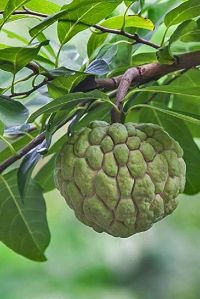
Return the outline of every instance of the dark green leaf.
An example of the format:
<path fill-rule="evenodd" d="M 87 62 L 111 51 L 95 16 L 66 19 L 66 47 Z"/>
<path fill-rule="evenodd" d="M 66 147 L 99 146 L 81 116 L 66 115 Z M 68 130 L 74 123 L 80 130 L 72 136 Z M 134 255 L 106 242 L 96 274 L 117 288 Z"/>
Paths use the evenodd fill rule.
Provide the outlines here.
<path fill-rule="evenodd" d="M 78 73 L 67 77 L 60 76 L 62 77 L 57 77 L 57 78 L 53 80 L 48 83 L 48 88 L 49 96 L 53 98 L 54 99 L 56 99 L 69 93 L 72 89 L 75 86 L 87 76 L 87 75 L 82 73 Z"/>
<path fill-rule="evenodd" d="M 144 53 L 140 53 L 132 56 L 132 64 L 138 66 L 138 65 L 142 65 L 144 64 L 157 62 L 157 57 L 155 52 L 146 52 Z"/>
<path fill-rule="evenodd" d="M 19 102 L 17 101 L 12 100 L 9 98 L 5 96 L 0 95 L 0 116 L 1 120 L 7 127 L 12 126 L 24 124 L 25 121 L 27 120 L 29 112 L 28 111 L 26 107 Z"/>
<path fill-rule="evenodd" d="M 39 132 L 40 131 L 36 130 L 30 133 L 29 132 L 29 136 L 26 135 L 17 139 L 12 142 L 12 146 L 16 152 L 23 148 L 25 146 L 30 142 L 31 142 L 32 138 L 37 137 L 35 136 L 39 134 Z M 10 149 L 11 148 L 7 147 L 1 151 L 0 154 L 0 162 L 2 162 L 9 158 L 10 156 Z"/>
<path fill-rule="evenodd" d="M 176 111 L 172 110 L 172 109 L 154 106 L 152 105 L 139 104 L 132 107 L 128 110 L 128 114 L 129 112 L 129 111 L 134 109 L 143 108 L 155 110 L 163 113 L 168 115 L 182 120 L 186 122 L 192 123 L 200 126 L 200 117 L 198 117 L 191 113 L 188 113 L 180 111 Z"/>
<path fill-rule="evenodd" d="M 197 23 L 193 20 L 188 20 L 184 22 L 177 27 L 177 28 L 171 36 L 169 40 L 169 44 L 171 44 L 176 41 L 179 40 L 183 40 L 185 35 L 187 36 L 187 34 L 191 32 L 191 31 L 197 27 Z"/>
<path fill-rule="evenodd" d="M 99 104 L 94 104 L 94 107 L 90 107 L 92 108 L 85 114 L 83 118 L 82 118 L 77 122 L 73 125 L 73 131 L 75 130 L 79 130 L 83 127 L 87 126 L 91 121 L 98 120 L 110 121 L 111 110 L 111 106 L 107 103 L 97 103 Z"/>
<path fill-rule="evenodd" d="M 0 135 L 1 137 L 4 133 L 4 129 L 5 127 L 3 123 L 3 122 L 0 121 Z"/>
<path fill-rule="evenodd" d="M 186 187 L 184 192 L 191 195 L 198 193 L 200 190 L 199 180 L 200 166 L 200 151 L 194 141 L 187 127 L 183 121 L 177 119 L 156 111 L 148 109 L 144 109 L 141 114 L 140 118 L 140 122 L 146 122 L 155 123 L 159 125 L 165 129 L 175 140 L 177 140 L 183 149 L 184 153 L 184 159 L 186 163 L 187 168 L 186 179 L 187 177 Z"/>
<path fill-rule="evenodd" d="M 167 64 L 169 65 L 174 64 L 175 60 L 175 59 L 172 54 L 170 49 L 169 45 L 160 49 L 159 50 L 157 53 L 157 57 L 158 61 L 162 64 Z"/>
<path fill-rule="evenodd" d="M 26 47 L 12 47 L 8 48 L 0 49 L 0 69 L 14 73 L 16 73 L 24 67 L 31 61 L 36 57 L 42 46 L 47 44 L 49 42 L 47 41 L 43 42 L 34 46 Z"/>
<path fill-rule="evenodd" d="M 38 110 L 31 115 L 28 121 L 32 122 L 39 116 L 44 113 L 51 113 L 59 111 L 61 109 L 69 109 L 71 110 L 79 104 L 83 102 L 87 102 L 91 100 L 99 100 L 108 101 L 109 103 L 109 99 L 106 94 L 103 93 L 97 90 L 94 90 L 94 91 L 86 93 L 79 92 L 75 93 L 72 93 L 57 99 L 51 102 Z"/>
<path fill-rule="evenodd" d="M 168 13 L 165 17 L 164 21 L 166 26 L 169 27 L 173 25 L 175 25 L 190 19 L 193 18 L 194 18 L 200 15 L 200 4 L 199 0 L 190 0 L 183 3 Z"/>
<path fill-rule="evenodd" d="M 78 33 L 97 23 L 112 13 L 112 11 L 123 1 L 117 0 L 116 1 L 110 0 L 93 0 L 92 2 L 87 0 L 77 1 L 79 0 L 74 0 L 71 4 L 65 5 L 62 9 L 66 10 L 67 14 L 59 21 L 58 26 L 58 36 L 61 43 L 63 45 L 66 43 L 74 36 Z"/>
<path fill-rule="evenodd" d="M 41 147 L 42 146 L 38 146 L 28 153 L 23 159 L 18 170 L 17 177 L 19 193 L 22 200 L 24 200 L 25 195 L 28 190 L 32 172 L 35 166 L 38 162 L 41 156 L 39 152 L 38 151 Z"/>
<path fill-rule="evenodd" d="M 90 37 L 87 44 L 87 53 L 89 58 L 93 57 L 95 53 L 95 52 L 99 47 L 103 45 L 106 40 L 108 36 L 108 34 L 106 33 L 100 33 L 94 32 Z"/>
<path fill-rule="evenodd" d="M 3 15 L 4 19 L 1 25 L 0 26 L 0 30 L 1 28 L 6 22 L 13 13 L 13 12 L 21 7 L 30 1 L 31 0 L 8 0 L 7 4 L 4 10 L 4 14 Z"/>
<path fill-rule="evenodd" d="M 144 92 L 158 93 L 171 94 L 183 96 L 183 102 L 185 99 L 184 95 L 185 96 L 190 96 L 190 101 L 195 103 L 200 103 L 200 87 L 195 87 L 185 88 L 181 86 L 171 85 L 163 85 L 161 86 L 151 86 L 141 89 L 137 88 L 132 91 L 127 95 L 126 99 L 127 99 L 133 95 L 134 93 L 141 92 L 141 91 Z"/>
<path fill-rule="evenodd" d="M 38 182 L 38 183 L 41 187 L 44 193 L 51 191 L 54 189 L 55 189 L 54 177 L 55 161 L 56 155 L 54 155 L 54 156 L 50 158 L 48 162 L 42 166 L 42 167 L 38 172 L 35 177 L 34 180 Z"/>
<path fill-rule="evenodd" d="M 0 220 L 0 240 L 6 245 L 16 252 L 30 259 L 37 261 L 45 261 L 46 259 L 44 252 L 50 241 L 50 235 L 46 218 L 46 208 L 43 196 L 41 190 L 33 180 L 31 181 L 29 190 L 22 204 L 19 194 L 17 184 L 17 170 L 14 170 L 3 176 L 0 176 L 0 188 L 1 192 L 0 199 L 0 211 L 1 215 Z"/>
<path fill-rule="evenodd" d="M 88 28 L 88 26 L 79 24 L 79 23 L 84 21 L 88 21 L 88 17 L 92 19 L 88 24 L 92 25 L 92 24 L 96 23 L 96 17 L 94 21 L 92 18 L 92 10 L 94 7 L 100 11 L 103 9 L 104 15 L 103 17 L 101 11 L 101 16 L 100 20 L 107 15 L 119 5 L 123 1 L 119 1 L 109 0 L 110 1 L 94 0 L 91 4 L 91 1 L 87 0 L 82 1 L 74 0 L 69 4 L 64 6 L 60 12 L 54 14 L 37 25 L 30 30 L 30 35 L 34 37 L 40 32 L 44 30 L 54 23 L 60 19 L 65 20 L 65 27 L 60 24 L 59 27 L 60 36 L 59 37 L 62 42 L 63 43 L 70 39 L 76 34 L 82 30 Z M 103 1 L 109 11 L 108 13 L 102 5 Z M 86 17 L 83 16 L 83 12 L 85 13 Z M 60 32 L 64 29 L 63 33 Z M 69 30 L 69 33 L 66 31 Z M 68 18 L 68 23 L 67 21 Z"/>
<path fill-rule="evenodd" d="M 200 42 L 200 29 L 195 29 L 197 30 L 189 31 L 188 33 L 181 37 L 181 41 L 186 42 Z"/>

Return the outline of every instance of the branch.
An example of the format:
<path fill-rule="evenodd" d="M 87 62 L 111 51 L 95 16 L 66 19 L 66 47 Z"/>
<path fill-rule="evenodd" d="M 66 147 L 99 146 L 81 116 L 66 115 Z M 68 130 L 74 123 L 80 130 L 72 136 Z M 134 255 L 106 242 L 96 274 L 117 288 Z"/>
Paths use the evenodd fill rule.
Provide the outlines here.
<path fill-rule="evenodd" d="M 114 78 L 100 79 L 95 79 L 95 83 L 92 87 L 92 89 L 98 88 L 102 88 L 108 90 L 115 90 L 118 86 L 117 98 L 120 105 L 130 86 L 137 86 L 148 82 L 154 80 L 161 78 L 163 76 L 175 71 L 187 69 L 200 65 L 200 51 L 184 54 L 178 57 L 178 62 L 171 65 L 163 65 L 159 63 L 150 64 L 144 65 L 139 67 L 131 68 L 123 75 Z M 45 131 L 39 135 L 30 143 L 21 150 L 17 155 L 13 156 L 1 164 L 0 165 L 0 173 L 2 172 L 15 162 L 20 159 L 24 156 L 31 150 L 41 143 L 45 138 Z M 83 86 L 84 91 L 87 91 Z M 48 80 L 45 81 L 48 82 Z"/>
<path fill-rule="evenodd" d="M 111 117 L 113 122 L 121 122 L 123 117 L 123 113 L 122 102 L 128 92 L 129 88 L 132 86 L 138 86 L 153 80 L 158 79 L 167 74 L 175 71 L 182 70 L 186 70 L 196 66 L 200 64 L 200 51 L 192 53 L 184 54 L 178 57 L 176 62 L 172 65 L 166 65 L 158 63 L 144 65 L 139 67 L 134 67 L 127 70 L 124 75 L 120 76 L 108 81 L 108 79 L 104 79 L 104 82 L 101 80 L 99 83 L 113 88 L 110 89 L 115 89 L 118 87 L 116 99 L 116 105 L 118 106 L 120 113 L 114 109 L 112 109 Z M 97 86 L 98 84 L 98 78 L 97 80 Z"/>
<path fill-rule="evenodd" d="M 120 83 L 123 77 L 125 81 L 128 75 L 130 79 L 133 75 L 133 81 L 128 83 L 130 83 L 128 87 L 132 86 L 136 87 L 142 84 L 147 83 L 154 80 L 157 80 L 166 75 L 173 72 L 185 69 L 189 69 L 200 65 L 200 51 L 196 51 L 198 52 L 194 52 L 183 54 L 177 57 L 177 62 L 171 65 L 156 63 L 147 64 L 142 66 L 137 67 L 133 67 L 127 70 L 127 72 L 123 75 L 118 76 L 113 78 L 109 78 L 103 79 L 103 78 L 95 80 L 96 84 L 95 88 L 102 88 L 106 90 L 113 90 L 119 87 L 119 85 L 121 90 L 122 84 L 120 86 Z M 124 82 L 123 87 L 125 84 L 127 91 L 127 86 Z M 121 93 L 124 91 L 120 91 Z"/>

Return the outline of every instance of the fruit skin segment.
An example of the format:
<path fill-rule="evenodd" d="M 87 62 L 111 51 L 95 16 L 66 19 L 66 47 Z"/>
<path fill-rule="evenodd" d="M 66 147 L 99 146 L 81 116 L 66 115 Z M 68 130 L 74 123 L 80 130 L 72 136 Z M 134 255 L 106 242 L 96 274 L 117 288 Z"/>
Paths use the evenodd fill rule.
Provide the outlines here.
<path fill-rule="evenodd" d="M 154 124 L 148 123 L 143 124 L 127 123 L 123 124 L 117 123 L 109 124 L 103 121 L 95 121 L 79 131 L 72 134 L 62 148 L 57 157 L 55 172 L 55 179 L 56 185 L 69 206 L 73 209 L 77 218 L 83 223 L 91 227 L 98 232 L 105 232 L 116 237 L 126 238 L 136 233 L 148 230 L 155 223 L 173 212 L 177 206 L 178 202 L 177 198 L 178 194 L 184 191 L 186 167 L 183 158 L 183 152 L 179 144 L 160 127 Z"/>

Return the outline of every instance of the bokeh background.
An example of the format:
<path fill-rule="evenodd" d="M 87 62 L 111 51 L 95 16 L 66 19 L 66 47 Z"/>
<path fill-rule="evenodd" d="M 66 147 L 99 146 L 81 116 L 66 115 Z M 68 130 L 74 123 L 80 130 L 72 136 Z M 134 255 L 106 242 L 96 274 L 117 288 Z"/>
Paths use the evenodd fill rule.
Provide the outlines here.
<path fill-rule="evenodd" d="M 57 191 L 56 190 L 45 195 L 49 224 L 52 236 L 50 245 L 46 253 L 48 261 L 41 264 L 30 261 L 16 254 L 0 243 L 0 299 L 7 299 L 99 299 L 200 299 L 200 195 L 190 197 L 181 194 L 179 207 L 171 216 L 156 224 L 148 231 L 126 239 L 119 239 L 103 234 L 99 234 L 78 222 Z M 86 54 L 85 41 L 89 35 L 89 30 L 73 39 L 63 52 L 61 59 L 67 67 L 76 67 L 84 61 Z M 15 23 L 11 23 L 6 26 L 6 30 L 13 30 L 18 34 L 28 38 L 27 20 L 20 20 Z M 12 39 L 5 33 L 1 33 L 0 42 L 6 44 L 20 44 L 19 40 Z M 51 39 L 55 47 L 57 42 L 55 25 L 45 32 Z M 11 78 L 8 73 L 2 73 L 0 77 L 0 83 L 5 86 Z M 157 40 L 161 35 L 162 29 L 161 27 L 153 38 Z M 68 2 L 60 0 L 55 2 L 60 4 Z M 44 92 L 40 96 L 46 101 Z M 144 46 L 137 51 L 144 51 Z M 26 85 L 20 88 L 26 89 Z M 33 19 L 32 24 L 37 22 Z"/>
<path fill-rule="evenodd" d="M 175 213 L 164 220 L 156 224 L 148 231 L 126 239 L 120 239 L 104 234 L 99 234 L 79 223 L 56 190 L 46 195 L 49 223 L 52 236 L 51 242 L 46 254 L 48 258 L 47 262 L 41 264 L 30 261 L 14 253 L 1 244 L 0 249 L 0 298 L 5 299 L 91 299 L 173 299 L 199 299 L 200 289 L 200 240 L 199 236 L 200 224 L 200 201 L 199 196 L 192 197 L 180 196 L 180 204 Z"/>

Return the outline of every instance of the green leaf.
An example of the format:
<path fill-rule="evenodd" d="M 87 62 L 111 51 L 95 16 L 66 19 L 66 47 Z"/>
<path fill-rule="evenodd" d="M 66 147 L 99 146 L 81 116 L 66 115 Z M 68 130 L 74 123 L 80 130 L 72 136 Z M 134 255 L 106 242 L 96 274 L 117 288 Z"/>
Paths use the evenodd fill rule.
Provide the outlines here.
<path fill-rule="evenodd" d="M 97 23 L 106 17 L 110 15 L 110 13 L 123 1 L 103 0 L 97 0 L 93 1 L 83 0 L 81 1 L 75 0 L 71 3 L 63 7 L 66 11 L 69 10 L 69 13 L 59 21 L 58 26 L 58 36 L 61 43 L 63 45 L 66 43 L 74 36 L 78 33 L 88 28 L 88 27 Z"/>
<path fill-rule="evenodd" d="M 26 47 L 12 47 L 1 49 L 0 50 L 0 69 L 4 70 L 9 72 L 16 73 L 24 67 L 31 61 L 36 57 L 40 50 L 40 48 L 48 43 L 48 41 L 45 41 L 45 42 L 38 44 L 34 46 Z"/>
<path fill-rule="evenodd" d="M 44 193 L 52 191 L 55 187 L 54 177 L 53 175 L 55 167 L 55 163 L 56 155 L 55 155 L 51 157 L 47 163 L 43 165 L 43 167 L 39 170 L 34 179 L 34 180 L 38 182 L 38 183 L 41 187 Z"/>
<path fill-rule="evenodd" d="M 169 44 L 168 46 L 166 46 L 162 48 L 161 47 L 157 53 L 156 53 L 158 61 L 162 64 L 166 64 L 170 65 L 174 64 L 175 60 L 175 59 L 172 54 L 170 48 Z"/>
<path fill-rule="evenodd" d="M 108 36 L 108 34 L 106 33 L 100 33 L 95 31 L 90 37 L 87 44 L 87 53 L 89 58 L 92 58 L 90 57 L 94 56 L 95 52 L 99 47 L 103 45 L 106 40 Z"/>
<path fill-rule="evenodd" d="M 30 30 L 30 35 L 33 37 L 37 36 L 38 33 L 44 30 L 57 21 L 61 19 L 66 21 L 64 27 L 61 22 L 58 29 L 60 42 L 61 40 L 63 44 L 68 40 L 76 34 L 82 30 L 88 28 L 88 26 L 92 25 L 105 17 L 105 16 L 110 14 L 122 1 L 120 0 L 114 1 L 116 0 L 95 0 L 91 2 L 90 0 L 84 0 L 80 2 L 79 0 L 74 0 L 69 4 L 64 6 L 61 11 L 52 15 L 48 18 L 44 20 Z M 85 22 L 89 25 L 82 25 L 78 23 Z M 94 11 L 97 13 L 97 17 L 95 16 Z M 102 17 L 102 11 L 105 14 Z M 64 30 L 63 33 L 60 31 Z M 69 33 L 66 31 L 69 30 Z"/>
<path fill-rule="evenodd" d="M 30 2 L 26 4 L 26 7 L 31 10 L 34 11 L 46 14 L 52 14 L 57 12 L 60 11 L 61 7 L 61 6 L 57 4 L 47 0 L 31 0 Z"/>
<path fill-rule="evenodd" d="M 47 43 L 44 47 L 46 50 L 52 57 L 56 58 L 56 55 L 54 50 L 50 43 Z M 37 35 L 37 40 L 41 43 L 43 43 L 47 41 L 47 39 L 43 32 L 39 32 L 41 33 Z"/>
<path fill-rule="evenodd" d="M 40 132 L 36 130 L 31 133 L 30 132 L 28 137 L 27 135 L 22 137 L 21 137 L 16 140 L 15 139 L 12 143 L 12 146 L 16 152 L 21 149 L 25 146 L 27 145 L 27 143 L 31 142 L 32 138 L 36 137 L 39 133 Z M 2 162 L 9 158 L 10 156 L 10 149 L 11 148 L 7 147 L 1 151 L 0 154 L 0 162 Z"/>
<path fill-rule="evenodd" d="M 183 40 L 185 35 L 190 34 L 190 33 L 193 29 L 197 28 L 197 23 L 193 20 L 188 20 L 179 25 L 172 35 L 171 36 L 169 40 L 169 43 L 170 45 L 178 40 Z"/>
<path fill-rule="evenodd" d="M 126 100 L 132 96 L 134 94 L 138 92 L 162 93 L 167 94 L 172 94 L 182 96 L 186 96 L 190 96 L 190 100 L 197 103 L 200 103 L 200 87 L 195 87 L 185 88 L 181 86 L 169 85 L 164 85 L 160 86 L 151 86 L 144 88 L 141 89 L 137 88 L 133 90 L 126 96 L 125 100 Z M 183 101 L 184 100 L 186 99 L 183 97 Z"/>
<path fill-rule="evenodd" d="M 169 12 L 165 17 L 164 22 L 167 27 L 178 24 L 185 21 L 196 17 L 200 15 L 200 1 L 198 0 L 190 0 L 183 3 L 174 9 Z"/>
<path fill-rule="evenodd" d="M 85 114 L 83 118 L 82 118 L 72 126 L 74 127 L 70 129 L 73 130 L 79 130 L 84 127 L 88 125 L 90 122 L 95 120 L 110 121 L 111 110 L 111 106 L 107 103 L 97 103 L 99 104 L 94 104 L 94 107 L 90 107 L 92 108 Z"/>
<path fill-rule="evenodd" d="M 138 28 L 146 29 L 151 31 L 154 30 L 154 24 L 149 19 L 141 17 L 142 16 L 136 15 L 125 16 L 125 28 L 131 27 Z M 112 29 L 121 29 L 124 21 L 124 16 L 114 16 L 100 23 L 101 26 Z"/>
<path fill-rule="evenodd" d="M 176 118 L 183 120 L 183 121 L 195 124 L 200 125 L 200 117 L 198 117 L 195 115 L 190 113 L 186 113 L 181 111 L 175 111 L 171 109 L 167 108 L 161 108 L 156 106 L 144 104 L 143 104 L 134 105 L 134 106 L 130 108 L 129 109 L 127 113 L 129 113 L 131 110 L 141 108 L 145 108 L 155 110 L 163 113 Z"/>
<path fill-rule="evenodd" d="M 1 120 L 7 127 L 12 126 L 23 124 L 24 124 L 28 117 L 29 112 L 28 111 L 26 107 L 19 102 L 17 101 L 15 101 L 5 96 L 0 95 L 0 118 Z"/>
<path fill-rule="evenodd" d="M 17 178 L 19 193 L 22 201 L 23 200 L 29 188 L 31 177 L 32 172 L 34 168 L 39 160 L 41 156 L 39 152 L 38 151 L 39 147 L 36 147 L 25 156 L 22 161 L 18 170 L 17 174 Z"/>
<path fill-rule="evenodd" d="M 100 33 L 99 30 L 95 30 L 90 37 L 87 45 L 87 49 L 88 57 L 91 57 L 98 48 L 103 45 L 109 34 L 105 33 Z M 154 25 L 150 20 L 143 18 L 139 16 L 127 16 L 126 19 L 125 27 L 143 28 L 148 30 L 152 30 L 154 29 Z M 108 19 L 104 21 L 100 24 L 101 26 L 113 29 L 121 29 L 121 28 L 123 24 L 124 16 L 116 16 Z"/>
<path fill-rule="evenodd" d="M 146 52 L 144 53 L 140 53 L 132 56 L 132 64 L 137 66 L 140 65 L 141 65 L 149 63 L 154 63 L 158 61 L 157 58 L 156 53 L 154 52 Z"/>
<path fill-rule="evenodd" d="M 8 0 L 7 4 L 4 10 L 4 14 L 3 15 L 4 19 L 1 25 L 0 26 L 0 30 L 1 28 L 7 21 L 13 13 L 16 10 L 30 1 L 32 0 Z"/>
<path fill-rule="evenodd" d="M 14 170 L 0 177 L 0 188 L 1 192 L 0 199 L 0 239 L 3 243 L 16 252 L 32 260 L 41 262 L 46 260 L 44 252 L 50 241 L 50 236 L 46 216 L 46 208 L 43 196 L 41 190 L 36 183 L 32 179 L 29 190 L 22 204 L 19 194 L 17 184 L 17 170 Z"/>
<path fill-rule="evenodd" d="M 68 135 L 66 133 L 52 145 L 45 156 L 48 156 L 53 154 L 58 153 L 58 152 L 61 148 L 65 142 L 67 142 Z"/>
<path fill-rule="evenodd" d="M 187 181 L 184 193 L 192 195 L 198 193 L 200 190 L 199 180 L 200 166 L 200 151 L 194 141 L 187 127 L 182 120 L 177 119 L 154 110 L 147 109 L 143 109 L 143 110 L 140 116 L 140 122 L 145 122 L 155 123 L 159 125 L 169 133 L 174 139 L 178 141 L 184 152 L 184 159 L 186 163 L 186 177 Z"/>
<path fill-rule="evenodd" d="M 53 80 L 48 83 L 48 88 L 49 96 L 53 98 L 54 99 L 56 99 L 65 95 L 69 93 L 74 86 L 75 86 L 87 76 L 86 74 L 81 73 L 77 73 L 73 75 L 69 75 L 68 77 L 63 76 L 59 76 Z"/>
<path fill-rule="evenodd" d="M 0 4 L 0 10 L 2 10 L 2 12 L 5 8 L 7 4 L 8 0 L 3 0 L 5 1 L 1 1 Z"/>
<path fill-rule="evenodd" d="M 180 0 L 169 0 L 165 1 L 159 1 L 153 2 L 145 8 L 148 10 L 148 15 L 149 19 L 151 19 L 154 24 L 159 24 L 164 21 L 163 20 L 164 17 L 167 12 L 174 8 L 174 5 Z"/>
<path fill-rule="evenodd" d="M 189 31 L 183 36 L 181 37 L 181 41 L 186 42 L 200 42 L 200 29 L 195 29 L 197 30 Z"/>
<path fill-rule="evenodd" d="M 108 96 L 104 93 L 97 90 L 94 90 L 94 91 L 86 93 L 81 92 L 73 93 L 67 95 L 57 99 L 51 102 L 39 109 L 31 115 L 28 121 L 28 122 L 32 122 L 39 116 L 44 113 L 48 113 L 48 114 L 56 112 L 60 110 L 61 109 L 66 109 L 64 110 L 70 109 L 70 111 L 79 104 L 83 102 L 87 102 L 91 100 L 101 100 L 105 101 L 110 102 Z"/>
<path fill-rule="evenodd" d="M 4 123 L 1 121 L 0 122 L 0 136 L 3 136 L 5 127 Z"/>

